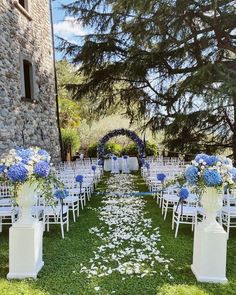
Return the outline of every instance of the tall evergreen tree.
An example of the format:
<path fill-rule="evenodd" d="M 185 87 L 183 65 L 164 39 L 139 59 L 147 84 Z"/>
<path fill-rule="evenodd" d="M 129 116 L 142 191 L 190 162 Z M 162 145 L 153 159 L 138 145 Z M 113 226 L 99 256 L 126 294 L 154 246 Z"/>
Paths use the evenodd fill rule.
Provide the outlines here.
<path fill-rule="evenodd" d="M 189 125 L 188 134 L 188 143 L 200 143 L 209 147 L 227 147 L 232 148 L 236 164 L 236 65 L 235 61 L 236 51 L 236 16 L 235 11 L 236 1 L 223 0 L 87 0 L 77 1 L 63 7 L 67 13 L 72 16 L 84 26 L 89 28 L 87 36 L 82 37 L 78 44 L 62 41 L 61 46 L 74 64 L 80 66 L 80 70 L 86 78 L 81 84 L 73 84 L 69 86 L 74 92 L 74 97 L 78 99 L 84 96 L 93 101 L 98 111 L 103 112 L 116 104 L 122 106 L 132 121 L 144 118 L 145 122 L 144 126 L 150 126 L 154 131 L 167 126 L 165 139 L 174 140 L 175 144 L 181 143 L 187 137 L 182 124 Z"/>

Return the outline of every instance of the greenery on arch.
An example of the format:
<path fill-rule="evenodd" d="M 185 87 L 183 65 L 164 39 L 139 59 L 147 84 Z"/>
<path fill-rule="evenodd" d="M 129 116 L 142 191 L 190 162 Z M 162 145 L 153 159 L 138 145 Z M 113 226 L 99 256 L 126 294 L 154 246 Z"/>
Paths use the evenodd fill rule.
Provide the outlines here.
<path fill-rule="evenodd" d="M 97 149 L 97 153 L 99 158 L 103 158 L 105 153 L 105 146 L 106 142 L 110 140 L 112 138 L 117 136 L 124 135 L 128 137 L 132 140 L 134 141 L 137 146 L 139 155 L 142 156 L 145 154 L 145 147 L 144 143 L 140 137 L 133 131 L 122 128 L 120 129 L 116 129 L 108 133 L 99 141 Z"/>

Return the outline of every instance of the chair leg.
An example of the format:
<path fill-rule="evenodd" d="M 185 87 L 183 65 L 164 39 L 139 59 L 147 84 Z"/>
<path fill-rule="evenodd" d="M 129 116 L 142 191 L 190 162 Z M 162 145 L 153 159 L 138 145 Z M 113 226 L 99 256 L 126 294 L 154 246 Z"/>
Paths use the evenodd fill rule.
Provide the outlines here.
<path fill-rule="evenodd" d="M 61 222 L 61 231 L 62 239 L 64 239 L 64 231 L 63 222 Z"/>
<path fill-rule="evenodd" d="M 83 211 L 84 208 L 82 196 L 80 196 L 81 207 Z"/>
<path fill-rule="evenodd" d="M 75 213 L 75 207 L 73 202 L 72 207 L 73 221 L 74 222 L 76 222 Z"/>
<path fill-rule="evenodd" d="M 67 225 L 66 223 L 67 231 L 68 233 L 69 229 L 69 216 L 67 211 L 67 217 L 66 215 L 67 221 Z"/>
<path fill-rule="evenodd" d="M 164 218 L 164 220 L 166 220 L 168 208 L 168 202 L 167 200 L 166 204 Z"/>
<path fill-rule="evenodd" d="M 174 230 L 174 221 L 175 213 L 173 209 L 172 222 L 172 230 Z"/>
<path fill-rule="evenodd" d="M 177 237 L 179 226 L 180 219 L 180 215 L 178 213 L 177 221 L 175 235 L 175 239 Z"/>

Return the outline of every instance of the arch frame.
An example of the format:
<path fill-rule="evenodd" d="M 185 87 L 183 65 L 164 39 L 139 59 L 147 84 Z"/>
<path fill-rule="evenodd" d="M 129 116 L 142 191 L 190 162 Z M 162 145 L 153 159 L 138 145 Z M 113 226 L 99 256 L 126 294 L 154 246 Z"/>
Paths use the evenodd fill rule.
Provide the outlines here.
<path fill-rule="evenodd" d="M 145 145 L 142 139 L 133 131 L 127 129 L 121 128 L 119 129 L 115 129 L 111 131 L 110 131 L 104 136 L 100 139 L 98 145 L 97 150 L 97 154 L 99 159 L 103 159 L 105 151 L 105 144 L 112 138 L 118 136 L 126 136 L 132 140 L 137 144 L 139 156 L 141 157 L 145 156 Z"/>

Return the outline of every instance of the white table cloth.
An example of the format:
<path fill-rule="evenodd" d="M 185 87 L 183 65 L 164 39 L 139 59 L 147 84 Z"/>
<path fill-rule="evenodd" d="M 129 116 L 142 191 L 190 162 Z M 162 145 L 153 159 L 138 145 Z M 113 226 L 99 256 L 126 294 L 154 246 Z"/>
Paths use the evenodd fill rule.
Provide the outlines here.
<path fill-rule="evenodd" d="M 128 161 L 128 166 L 131 171 L 137 171 L 139 168 L 138 160 L 137 157 L 129 157 L 127 161 Z M 104 162 L 104 171 L 111 171 L 112 169 L 112 159 L 106 159 Z M 118 161 L 119 169 L 120 170 L 122 170 L 122 158 L 118 158 L 117 161 Z"/>

